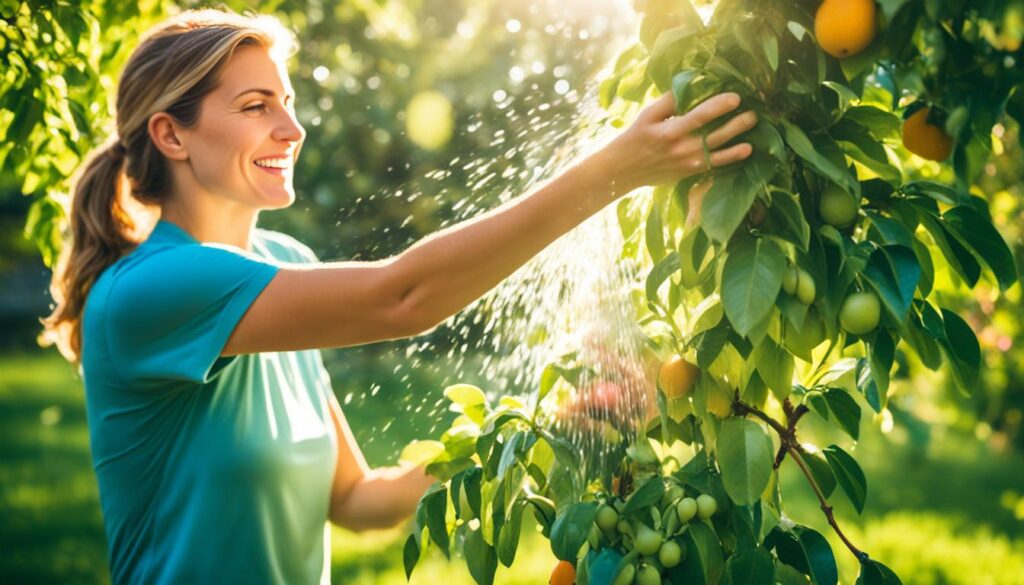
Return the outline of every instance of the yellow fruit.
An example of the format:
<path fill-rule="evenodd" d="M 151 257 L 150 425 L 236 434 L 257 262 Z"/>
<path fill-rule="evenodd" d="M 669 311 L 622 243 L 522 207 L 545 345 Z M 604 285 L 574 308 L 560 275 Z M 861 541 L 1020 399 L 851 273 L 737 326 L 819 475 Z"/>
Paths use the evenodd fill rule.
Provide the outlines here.
<path fill-rule="evenodd" d="M 662 391 L 667 398 L 674 399 L 683 397 L 690 392 L 699 372 L 697 367 L 678 356 L 674 356 L 662 363 L 659 375 L 659 383 Z"/>
<path fill-rule="evenodd" d="M 923 107 L 917 111 L 905 120 L 902 127 L 903 143 L 907 150 L 923 158 L 934 161 L 942 161 L 948 158 L 952 152 L 953 140 L 942 127 L 927 123 L 930 107 Z"/>
<path fill-rule="evenodd" d="M 555 566 L 551 574 L 549 581 L 549 585 L 572 585 L 575 583 L 576 571 L 573 564 L 564 560 L 560 560 Z"/>
<path fill-rule="evenodd" d="M 818 9 L 815 18 L 815 33 L 818 42 L 824 51 L 837 58 L 849 57 L 860 52 L 870 45 L 877 32 L 877 9 L 874 0 L 825 0 Z"/>

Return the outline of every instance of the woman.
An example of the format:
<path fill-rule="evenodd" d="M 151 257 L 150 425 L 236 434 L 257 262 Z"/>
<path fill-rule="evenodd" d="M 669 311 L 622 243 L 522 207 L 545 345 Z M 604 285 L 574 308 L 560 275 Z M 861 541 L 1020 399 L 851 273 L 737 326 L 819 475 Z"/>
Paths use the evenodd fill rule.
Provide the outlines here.
<path fill-rule="evenodd" d="M 431 480 L 421 468 L 368 469 L 331 388 L 318 350 L 413 336 L 432 328 L 489 290 L 555 239 L 625 193 L 641 185 L 671 181 L 743 159 L 752 151 L 746 143 L 714 151 L 706 161 L 698 128 L 738 107 L 737 95 L 716 96 L 682 117 L 674 117 L 671 95 L 643 110 L 635 124 L 602 149 L 534 192 L 479 217 L 430 236 L 395 257 L 375 262 L 318 262 L 308 248 L 287 235 L 255 228 L 259 212 L 288 207 L 293 201 L 292 172 L 305 134 L 295 117 L 285 59 L 294 51 L 291 37 L 275 19 L 206 11 L 185 13 L 152 29 L 132 54 L 120 79 L 117 97 L 117 136 L 91 156 L 76 178 L 71 214 L 71 239 L 54 277 L 55 310 L 45 324 L 66 358 L 82 366 L 93 455 L 114 583 L 312 583 L 329 581 L 328 521 L 354 530 L 395 525 L 410 515 Z M 714 150 L 757 123 L 751 113 L 736 116 L 708 136 L 707 145 Z M 160 214 L 154 227 L 143 222 L 138 203 Z"/>

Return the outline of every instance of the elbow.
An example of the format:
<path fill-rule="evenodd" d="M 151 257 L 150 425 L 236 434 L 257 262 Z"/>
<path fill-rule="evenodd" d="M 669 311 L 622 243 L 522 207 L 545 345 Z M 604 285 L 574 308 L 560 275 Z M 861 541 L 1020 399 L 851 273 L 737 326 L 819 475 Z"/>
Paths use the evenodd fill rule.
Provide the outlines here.
<path fill-rule="evenodd" d="M 398 305 L 395 310 L 393 319 L 396 329 L 401 337 L 414 337 L 431 332 L 444 322 L 444 318 L 431 311 L 428 304 L 420 300 L 420 295 L 411 292 L 398 301 Z"/>

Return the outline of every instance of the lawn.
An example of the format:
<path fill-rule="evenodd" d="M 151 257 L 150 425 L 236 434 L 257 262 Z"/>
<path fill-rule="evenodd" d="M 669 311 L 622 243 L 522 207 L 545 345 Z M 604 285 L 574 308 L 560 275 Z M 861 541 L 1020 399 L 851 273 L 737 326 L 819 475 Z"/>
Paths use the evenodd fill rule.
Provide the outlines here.
<path fill-rule="evenodd" d="M 839 501 L 836 514 L 855 542 L 898 572 L 907 584 L 1021 584 L 1024 571 L 1024 456 L 994 454 L 969 437 L 947 436 L 925 448 L 891 442 L 873 430 L 865 433 L 855 453 L 864 465 L 869 484 L 868 506 L 861 519 Z M 7 354 L 0 358 L 0 542 L 0 583 L 107 583 L 106 549 L 94 475 L 90 466 L 87 431 L 80 382 L 54 352 Z M 357 534 L 338 529 L 333 532 L 333 583 L 357 584 L 398 583 L 404 581 L 400 552 L 406 529 Z M 497 581 L 506 585 L 545 583 L 554 558 L 542 538 L 533 535 L 525 539 L 512 569 L 500 568 Z M 800 477 L 783 473 L 783 492 L 793 518 L 831 535 Z M 458 585 L 472 583 L 462 562 L 447 562 L 436 551 L 415 570 L 412 583 Z M 346 409 L 357 436 L 365 437 L 382 426 L 381 418 L 390 416 L 385 390 L 379 396 L 352 402 Z M 845 583 L 852 583 L 855 569 L 853 558 L 832 538 Z M 425 434 L 431 420 L 413 420 L 397 434 L 415 436 L 417 427 Z M 383 445 L 370 450 L 371 462 L 387 463 Z"/>

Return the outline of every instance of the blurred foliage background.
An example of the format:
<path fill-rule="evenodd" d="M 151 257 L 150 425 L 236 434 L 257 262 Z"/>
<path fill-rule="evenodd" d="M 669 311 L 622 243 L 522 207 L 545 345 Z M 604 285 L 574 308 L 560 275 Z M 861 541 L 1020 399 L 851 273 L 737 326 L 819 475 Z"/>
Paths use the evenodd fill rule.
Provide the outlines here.
<path fill-rule="evenodd" d="M 259 11 L 278 15 L 298 36 L 302 48 L 290 64 L 299 118 L 309 132 L 296 175 L 297 205 L 261 218 L 262 226 L 296 235 L 325 259 L 375 259 L 394 254 L 425 235 L 523 192 L 574 154 L 570 138 L 590 135 L 604 123 L 594 106 L 595 81 L 636 25 L 628 0 L 415 0 L 277 1 L 258 3 Z M 198 3 L 154 0 L 132 3 L 0 0 L 0 58 L 7 65 L 0 80 L 0 445 L 0 583 L 107 583 L 106 547 L 89 453 L 80 377 L 52 350 L 37 346 L 38 318 L 48 311 L 48 271 L 58 247 L 69 178 L 82 158 L 111 132 L 111 102 L 118 74 L 140 33 L 159 19 Z M 1021 284 L 1001 296 L 996 287 L 969 290 L 948 278 L 941 292 L 974 326 L 986 355 L 982 389 L 967 399 L 942 377 L 905 358 L 898 363 L 898 394 L 857 446 L 870 482 L 865 516 L 839 508 L 843 524 L 909 583 L 1019 583 L 1024 569 L 1024 334 L 1021 323 Z M 481 366 L 501 347 L 481 347 L 490 319 L 480 308 L 418 339 L 324 352 L 337 392 L 371 465 L 394 464 L 399 446 L 413 438 L 430 436 L 452 416 L 438 407 L 442 386 L 457 379 L 494 387 Z M 1008 121 L 996 127 L 996 151 L 975 188 L 990 200 L 997 225 L 1020 263 L 1024 257 L 1024 160 L 1017 126 Z M 360 535 L 334 531 L 334 582 L 400 583 L 402 530 Z M 499 583 L 544 583 L 554 558 L 538 538 L 523 549 L 513 570 L 499 570 Z M 438 557 L 417 568 L 413 583 L 470 582 L 462 563 L 448 564 Z M 807 487 L 788 477 L 786 494 L 803 523 L 822 521 Z M 939 165 L 925 165 L 920 174 L 949 178 Z M 225 5 L 240 12 L 258 5 L 235 0 Z"/>

